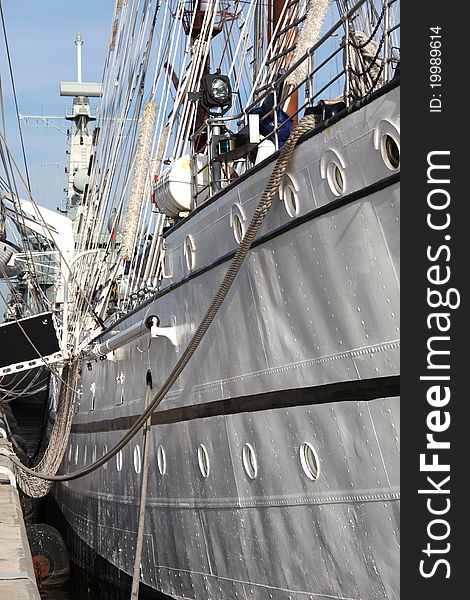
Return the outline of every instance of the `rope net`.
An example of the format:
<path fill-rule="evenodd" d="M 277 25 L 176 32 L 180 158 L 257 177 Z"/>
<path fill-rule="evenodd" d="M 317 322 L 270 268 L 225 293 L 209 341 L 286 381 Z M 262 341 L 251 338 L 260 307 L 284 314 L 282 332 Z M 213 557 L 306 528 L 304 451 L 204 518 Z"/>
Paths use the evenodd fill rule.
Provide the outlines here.
<path fill-rule="evenodd" d="M 68 444 L 72 421 L 78 371 L 78 362 L 64 366 L 63 376 L 58 401 L 58 409 L 48 445 L 40 462 L 30 470 L 35 472 L 50 475 L 56 475 L 61 463 Z M 30 497 L 37 498 L 45 496 L 51 488 L 52 482 L 36 477 L 25 471 L 15 463 L 15 475 L 22 491 Z"/>

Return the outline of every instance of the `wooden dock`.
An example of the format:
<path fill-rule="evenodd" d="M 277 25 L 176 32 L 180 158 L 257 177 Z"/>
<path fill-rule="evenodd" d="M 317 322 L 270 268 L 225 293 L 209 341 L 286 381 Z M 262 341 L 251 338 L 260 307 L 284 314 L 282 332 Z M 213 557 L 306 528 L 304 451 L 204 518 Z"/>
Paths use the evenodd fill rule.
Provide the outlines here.
<path fill-rule="evenodd" d="M 11 461 L 5 455 L 0 455 L 0 600 L 40 600 L 40 596 L 38 591 L 19 497 Z M 10 448 L 9 442 L 0 434 L 0 447 Z"/>

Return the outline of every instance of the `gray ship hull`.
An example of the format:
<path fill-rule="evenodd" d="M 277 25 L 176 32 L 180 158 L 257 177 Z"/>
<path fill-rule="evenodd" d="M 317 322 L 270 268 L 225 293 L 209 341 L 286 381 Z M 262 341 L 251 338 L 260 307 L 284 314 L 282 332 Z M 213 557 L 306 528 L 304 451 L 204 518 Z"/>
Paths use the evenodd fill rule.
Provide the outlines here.
<path fill-rule="evenodd" d="M 152 418 L 148 493 L 141 580 L 176 598 L 345 599 L 398 599 L 399 412 L 399 173 L 385 142 L 387 136 L 399 141 L 399 88 L 393 86 L 298 146 L 282 188 L 233 287 L 192 360 Z M 90 463 L 114 445 L 144 408 L 146 370 L 150 369 L 157 391 L 195 331 L 226 270 L 237 244 L 232 226 L 237 213 L 242 226 L 248 222 L 274 165 L 269 160 L 167 234 L 163 284 L 157 296 L 112 326 L 103 340 L 154 314 L 173 331 L 177 339 L 143 337 L 118 349 L 105 360 L 85 360 L 82 365 L 81 394 L 62 471 L 71 471 Z M 129 574 L 133 568 L 141 472 L 142 442 L 140 434 L 103 468 L 84 478 L 54 487 L 55 499 L 74 532 L 107 561 Z M 328 166 L 336 163 L 340 176 Z"/>

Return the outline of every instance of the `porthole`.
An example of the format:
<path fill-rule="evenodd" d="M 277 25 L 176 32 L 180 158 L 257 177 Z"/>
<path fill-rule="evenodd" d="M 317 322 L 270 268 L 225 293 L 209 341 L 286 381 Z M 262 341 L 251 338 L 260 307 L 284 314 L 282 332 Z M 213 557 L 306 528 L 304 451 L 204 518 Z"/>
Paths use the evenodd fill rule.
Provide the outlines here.
<path fill-rule="evenodd" d="M 103 451 L 102 456 L 106 455 L 108 451 L 108 449 L 107 445 L 104 445 L 103 447 Z M 106 461 L 103 465 L 103 469 L 107 469 L 107 463 Z"/>
<path fill-rule="evenodd" d="M 279 198 L 283 203 L 286 211 L 290 218 L 295 218 L 299 213 L 300 206 L 299 199 L 299 187 L 296 181 L 292 175 L 287 173 L 284 177 L 283 181 L 279 189 Z"/>
<path fill-rule="evenodd" d="M 242 241 L 244 235 L 243 226 L 240 216 L 238 214 L 234 214 L 233 217 L 233 221 L 232 225 L 235 238 L 238 244 Z"/>
<path fill-rule="evenodd" d="M 198 458 L 199 468 L 201 473 L 204 478 L 208 477 L 210 473 L 210 464 L 207 450 L 205 446 L 201 444 L 198 448 Z"/>
<path fill-rule="evenodd" d="M 290 185 L 284 186 L 282 197 L 283 195 L 283 200 L 285 209 L 289 216 L 293 218 L 297 216 L 299 211 L 298 195 L 294 189 Z"/>
<path fill-rule="evenodd" d="M 241 242 L 245 234 L 245 230 L 246 216 L 243 206 L 240 204 L 236 203 L 232 205 L 230 216 L 230 223 L 236 242 L 239 243 Z"/>
<path fill-rule="evenodd" d="M 121 471 L 123 462 L 122 450 L 118 452 L 116 456 L 116 466 L 118 471 Z"/>
<path fill-rule="evenodd" d="M 244 467 L 247 474 L 251 479 L 256 479 L 258 472 L 258 465 L 255 451 L 252 445 L 248 443 L 246 443 L 243 448 L 242 454 L 243 462 Z"/>
<path fill-rule="evenodd" d="M 195 250 L 196 250 L 194 241 L 192 236 L 188 235 L 185 239 L 184 246 L 184 253 L 186 261 L 186 264 L 188 271 L 193 271 L 195 264 Z"/>
<path fill-rule="evenodd" d="M 163 475 L 166 473 L 167 465 L 166 457 L 166 453 L 164 449 L 161 445 L 159 445 L 157 451 L 157 463 L 160 474 Z"/>
<path fill-rule="evenodd" d="M 136 445 L 134 449 L 133 459 L 135 472 L 138 474 L 141 472 L 141 450 L 139 445 Z"/>
<path fill-rule="evenodd" d="M 76 465 L 78 464 L 79 454 L 79 445 L 77 444 L 75 451 L 74 464 Z"/>
<path fill-rule="evenodd" d="M 315 481 L 319 477 L 320 473 L 320 464 L 318 456 L 312 445 L 308 442 L 303 442 L 300 447 L 300 459 L 302 467 L 305 473 L 310 480 Z"/>
<path fill-rule="evenodd" d="M 327 180 L 330 188 L 334 195 L 339 196 L 343 195 L 345 188 L 345 182 L 343 174 L 341 169 L 339 165 L 334 162 L 330 162 L 327 167 Z"/>
<path fill-rule="evenodd" d="M 392 171 L 397 171 L 400 166 L 400 137 L 399 122 L 395 123 L 393 120 L 387 119 L 383 119 L 377 123 L 373 131 L 373 141 L 374 149 L 380 152 L 382 160 L 387 168 Z"/>
<path fill-rule="evenodd" d="M 381 150 L 382 157 L 385 163 L 389 169 L 393 170 L 397 170 L 400 165 L 400 149 L 398 144 L 396 140 L 392 136 L 388 134 L 382 135 Z"/>

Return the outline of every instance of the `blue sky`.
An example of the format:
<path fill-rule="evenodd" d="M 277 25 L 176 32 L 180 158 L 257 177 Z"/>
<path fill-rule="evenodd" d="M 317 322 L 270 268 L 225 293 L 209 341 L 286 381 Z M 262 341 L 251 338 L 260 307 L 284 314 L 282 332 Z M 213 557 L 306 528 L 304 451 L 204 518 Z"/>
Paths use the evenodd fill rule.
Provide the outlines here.
<path fill-rule="evenodd" d="M 21 114 L 64 115 L 66 107 L 71 105 L 71 98 L 59 97 L 59 81 L 76 81 L 76 48 L 74 42 L 77 32 L 81 33 L 84 43 L 82 50 L 82 72 L 84 81 L 101 81 L 104 62 L 106 55 L 115 0 L 82 0 L 75 2 L 68 0 L 2 0 L 19 107 Z M 66 136 L 52 128 L 25 126 L 23 130 L 33 193 L 38 202 L 50 208 L 56 208 L 64 198 L 63 189 L 66 184 L 65 165 Z M 9 141 L 18 162 L 22 163 L 18 132 L 4 45 L 3 32 L 0 32 L 0 71 L 2 79 Z M 59 127 L 67 126 L 62 122 L 58 122 Z"/>

